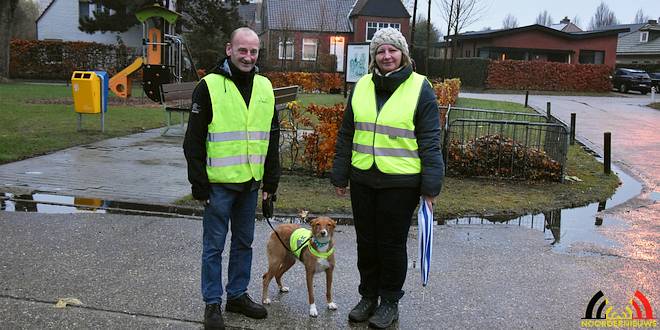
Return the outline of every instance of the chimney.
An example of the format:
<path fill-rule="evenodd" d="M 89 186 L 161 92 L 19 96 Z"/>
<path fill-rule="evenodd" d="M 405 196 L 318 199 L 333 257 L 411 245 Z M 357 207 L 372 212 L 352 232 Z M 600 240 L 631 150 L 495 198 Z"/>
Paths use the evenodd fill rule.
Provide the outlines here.
<path fill-rule="evenodd" d="M 562 24 L 566 24 L 570 23 L 570 19 L 566 16 L 565 15 L 564 19 L 563 19 L 559 22 Z"/>

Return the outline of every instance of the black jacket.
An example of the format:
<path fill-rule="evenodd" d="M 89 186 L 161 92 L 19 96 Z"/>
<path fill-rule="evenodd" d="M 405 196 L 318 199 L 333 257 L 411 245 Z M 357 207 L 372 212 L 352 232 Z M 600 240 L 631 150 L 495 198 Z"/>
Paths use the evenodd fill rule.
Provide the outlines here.
<path fill-rule="evenodd" d="M 427 196 L 437 196 L 440 192 L 444 175 L 444 166 L 440 146 L 440 138 L 441 134 L 438 108 L 436 96 L 430 83 L 425 83 L 422 87 L 415 112 L 414 118 L 415 132 L 422 169 L 420 174 L 410 174 L 400 175 L 386 174 L 380 171 L 375 164 L 368 170 L 362 170 L 351 166 L 351 156 L 353 136 L 355 131 L 353 110 L 351 104 L 353 94 L 349 97 L 340 130 L 337 139 L 336 150 L 331 177 L 332 184 L 337 187 L 347 187 L 349 179 L 376 189 L 387 188 L 410 188 L 419 187 L 421 194 Z M 374 73 L 372 79 L 375 85 L 378 112 L 393 93 L 412 73 L 412 68 L 408 66 L 388 76 L 384 76 Z"/>
<path fill-rule="evenodd" d="M 192 186 L 192 194 L 195 199 L 204 200 L 209 199 L 210 185 L 206 170 L 207 155 L 206 150 L 206 141 L 208 133 L 208 126 L 211 122 L 213 117 L 210 94 L 206 83 L 203 79 L 198 84 L 193 92 L 190 117 L 183 145 L 184 152 L 188 165 L 188 179 Z M 266 157 L 263 181 L 263 192 L 276 193 L 280 176 L 279 151 L 279 123 L 277 110 L 274 110 L 271 127 L 269 144 Z M 249 73 L 243 73 L 235 67 L 227 57 L 215 68 L 210 72 L 219 74 L 233 81 L 239 90 L 245 102 L 249 106 L 253 80 L 256 69 Z M 223 183 L 222 185 L 232 190 L 241 191 L 258 189 L 261 183 L 253 179 L 244 183 Z"/>

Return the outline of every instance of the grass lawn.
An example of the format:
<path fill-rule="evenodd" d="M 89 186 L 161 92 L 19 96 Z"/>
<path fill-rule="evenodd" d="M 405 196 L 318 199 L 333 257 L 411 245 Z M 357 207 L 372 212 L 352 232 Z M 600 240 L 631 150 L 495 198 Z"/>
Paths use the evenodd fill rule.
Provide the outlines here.
<path fill-rule="evenodd" d="M 660 102 L 655 102 L 657 103 L 652 103 L 648 105 L 650 107 L 657 110 L 660 110 Z"/>
<path fill-rule="evenodd" d="M 105 133 L 100 132 L 100 114 L 83 114 L 82 119 L 82 130 L 78 133 L 77 128 L 78 115 L 73 111 L 71 86 L 51 84 L 0 84 L 0 141 L 0 163 L 10 162 L 77 145 L 85 144 L 113 137 L 126 135 L 163 126 L 164 118 L 163 110 L 154 103 L 138 107 L 118 105 L 110 105 L 105 116 Z"/>

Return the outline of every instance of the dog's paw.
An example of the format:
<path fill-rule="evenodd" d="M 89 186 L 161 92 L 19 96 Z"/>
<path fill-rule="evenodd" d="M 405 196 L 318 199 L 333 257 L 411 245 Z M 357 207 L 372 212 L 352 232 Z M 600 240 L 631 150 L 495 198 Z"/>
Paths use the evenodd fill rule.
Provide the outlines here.
<path fill-rule="evenodd" d="M 279 289 L 280 291 L 281 292 L 289 292 L 289 287 L 283 286 Z"/>
<path fill-rule="evenodd" d="M 269 305 L 271 302 L 272 301 L 268 298 L 264 299 L 263 298 L 262 303 L 265 305 Z"/>
<path fill-rule="evenodd" d="M 311 317 L 316 317 L 318 316 L 318 312 L 315 304 L 311 304 L 309 309 L 309 313 Z"/>
<path fill-rule="evenodd" d="M 333 302 L 329 302 L 327 306 L 329 310 L 337 310 L 338 308 L 338 306 Z"/>

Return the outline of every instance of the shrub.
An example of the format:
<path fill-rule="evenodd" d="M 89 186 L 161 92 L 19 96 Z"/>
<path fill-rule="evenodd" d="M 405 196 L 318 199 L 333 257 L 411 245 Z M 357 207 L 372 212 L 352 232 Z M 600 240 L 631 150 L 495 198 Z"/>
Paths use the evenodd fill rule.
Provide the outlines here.
<path fill-rule="evenodd" d="M 307 111 L 317 116 L 319 120 L 318 124 L 312 126 L 314 129 L 312 133 L 307 133 L 303 135 L 305 143 L 305 160 L 315 174 L 321 175 L 331 169 L 332 163 L 335 153 L 335 147 L 337 135 L 342 121 L 345 108 L 343 104 L 336 104 L 333 106 L 320 106 L 313 104 L 309 104 Z"/>
<path fill-rule="evenodd" d="M 609 78 L 612 69 L 606 65 L 580 64 L 573 64 L 550 62 L 505 60 L 503 61 L 491 61 L 488 74 L 487 87 L 495 89 L 530 90 L 570 91 L 589 92 L 606 92 L 611 90 L 611 84 Z"/>
<path fill-rule="evenodd" d="M 262 74 L 270 79 L 274 87 L 282 87 L 294 85 L 297 85 L 301 87 L 303 91 L 310 93 L 315 93 L 322 92 L 327 93 L 333 91 L 342 90 L 344 82 L 342 75 L 338 73 L 319 73 L 297 72 L 266 72 Z"/>

